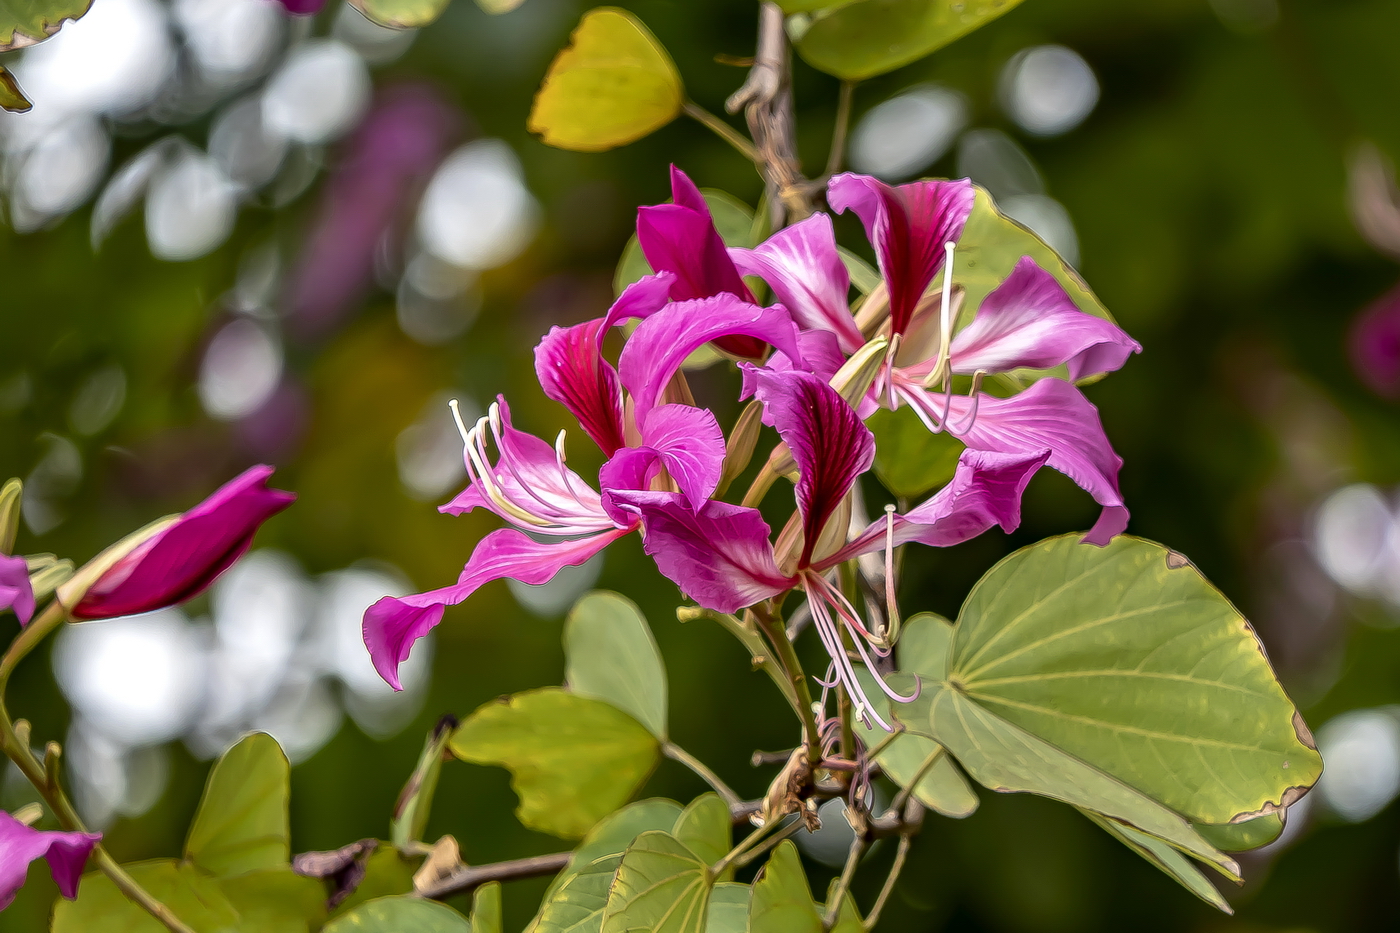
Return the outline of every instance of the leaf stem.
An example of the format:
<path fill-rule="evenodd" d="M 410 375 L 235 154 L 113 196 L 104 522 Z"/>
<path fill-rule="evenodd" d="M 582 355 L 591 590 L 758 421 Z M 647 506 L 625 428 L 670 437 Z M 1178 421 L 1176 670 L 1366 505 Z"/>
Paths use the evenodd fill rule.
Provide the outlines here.
<path fill-rule="evenodd" d="M 841 83 L 831 147 L 823 177 L 828 180 L 840 170 L 843 164 L 856 82 L 844 79 Z"/>
<path fill-rule="evenodd" d="M 796 817 L 767 839 L 763 843 L 736 857 L 732 863 L 736 869 L 744 867 L 796 833 L 799 829 L 803 829 L 805 825 L 800 817 Z M 780 821 L 774 822 L 781 826 Z"/>
<path fill-rule="evenodd" d="M 712 770 L 702 762 L 674 743 L 666 740 L 662 745 L 662 751 L 665 756 L 686 766 L 707 783 L 724 801 L 731 810 L 743 803 L 742 798 L 735 792 Z"/>
<path fill-rule="evenodd" d="M 912 833 L 901 833 L 895 858 L 888 875 L 874 905 L 864 922 L 865 929 L 870 930 L 876 925 L 902 871 L 912 844 Z"/>
<path fill-rule="evenodd" d="M 866 841 L 863 833 L 858 832 L 850 847 L 844 868 L 837 884 L 828 897 L 826 914 L 823 921 L 823 929 L 828 932 L 833 928 L 840 914 L 841 907 L 861 858 L 866 848 Z"/>
<path fill-rule="evenodd" d="M 799 712 L 803 725 L 809 763 L 814 767 L 820 762 L 822 754 L 820 736 L 807 679 L 792 643 L 788 638 L 784 626 L 770 611 L 766 603 L 759 603 L 749 610 L 777 653 L 779 662 L 787 675 L 798 697 Z"/>
<path fill-rule="evenodd" d="M 761 157 L 751 142 L 736 130 L 714 114 L 692 101 L 686 100 L 683 105 L 683 112 L 711 130 L 737 150 L 743 156 L 756 164 L 760 164 Z"/>
<path fill-rule="evenodd" d="M 572 856 L 573 852 L 559 852 L 544 855 L 461 868 L 419 892 L 419 896 L 430 899 L 440 899 L 470 891 L 488 882 L 525 879 L 556 873 L 565 867 Z"/>

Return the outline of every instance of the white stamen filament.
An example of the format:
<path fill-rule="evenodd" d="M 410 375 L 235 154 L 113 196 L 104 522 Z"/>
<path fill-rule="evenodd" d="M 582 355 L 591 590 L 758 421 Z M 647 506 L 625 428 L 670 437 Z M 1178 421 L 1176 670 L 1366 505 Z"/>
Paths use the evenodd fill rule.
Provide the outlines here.
<path fill-rule="evenodd" d="M 467 445 L 471 443 L 468 430 L 465 425 L 460 411 L 458 399 L 452 398 L 448 403 L 451 413 L 464 444 Z"/>
<path fill-rule="evenodd" d="M 894 521 L 896 509 L 893 503 L 885 506 L 886 518 L 886 539 L 884 553 L 884 567 L 887 608 L 886 626 L 881 634 L 884 646 L 889 647 L 897 638 L 901 623 L 897 602 L 893 555 L 894 551 Z"/>

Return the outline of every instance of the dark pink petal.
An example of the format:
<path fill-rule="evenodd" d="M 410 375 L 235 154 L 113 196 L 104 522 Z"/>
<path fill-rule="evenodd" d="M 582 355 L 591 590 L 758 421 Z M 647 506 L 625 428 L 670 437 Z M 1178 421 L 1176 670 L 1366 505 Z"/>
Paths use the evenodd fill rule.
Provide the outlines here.
<path fill-rule="evenodd" d="M 983 300 L 973 321 L 955 336 L 950 349 L 954 372 L 970 374 L 980 370 L 991 373 L 1004 372 L 1019 368 L 1048 369 L 1067 362 L 1072 381 L 1119 369 L 1132 353 L 1141 352 L 1141 346 L 1114 323 L 1080 311 L 1054 277 L 1028 257 L 1023 257 L 1009 276 Z"/>
<path fill-rule="evenodd" d="M 629 533 L 629 529 L 616 529 L 580 539 L 538 542 L 518 530 L 506 528 L 494 531 L 480 541 L 455 585 L 404 597 L 383 597 L 365 612 L 362 628 L 364 641 L 376 669 L 384 680 L 396 690 L 402 689 L 398 674 L 399 667 L 408 657 L 414 642 L 441 622 L 446 606 L 461 603 L 484 584 L 498 579 L 511 578 L 533 585 L 547 583 L 562 567 L 582 564 L 616 540 Z"/>
<path fill-rule="evenodd" d="M 26 625 L 32 616 L 35 608 L 35 600 L 29 578 L 27 563 L 23 557 L 0 555 L 0 610 L 11 609 L 18 618 L 21 626 Z"/>
<path fill-rule="evenodd" d="M 655 559 L 658 567 L 685 595 L 704 607 L 728 614 L 787 590 L 794 584 L 777 569 L 769 539 L 770 529 L 757 510 L 714 500 L 708 501 L 700 511 L 691 510 L 684 497 L 676 493 L 619 491 L 612 493 L 619 505 L 642 518 L 645 551 Z"/>
<path fill-rule="evenodd" d="M 312 15 L 317 13 L 324 7 L 326 0 L 279 0 L 289 14 L 298 15 Z"/>
<path fill-rule="evenodd" d="M 976 192 L 969 180 L 915 182 L 894 187 L 868 176 L 846 173 L 833 177 L 828 188 L 828 202 L 837 213 L 852 209 L 860 218 L 874 247 L 889 291 L 892 332 L 903 335 L 921 297 L 945 263 L 945 243 L 957 241 L 972 210 Z"/>
<path fill-rule="evenodd" d="M 622 394 L 615 369 L 601 355 L 601 341 L 604 334 L 604 321 L 599 319 L 568 327 L 553 327 L 535 349 L 535 370 L 545 395 L 565 406 L 574 416 L 584 430 L 609 457 L 625 445 Z"/>
<path fill-rule="evenodd" d="M 804 547 L 799 566 L 806 565 L 825 525 L 858 476 L 868 470 L 873 462 L 876 441 L 848 403 L 825 382 L 812 374 L 797 372 L 777 372 L 746 366 L 753 378 L 756 397 L 763 403 L 778 432 L 791 451 L 801 473 L 796 488 L 797 503 L 803 517 Z"/>
<path fill-rule="evenodd" d="M 261 523 L 289 506 L 296 498 L 294 494 L 266 487 L 274 468 L 265 465 L 252 467 L 121 559 L 90 588 L 72 612 L 74 618 L 95 619 L 143 613 L 182 602 L 199 594 L 246 551 Z"/>
<path fill-rule="evenodd" d="M 937 547 L 956 545 L 979 535 L 995 525 L 1007 533 L 1019 526 L 1021 499 L 1025 488 L 1036 471 L 1048 461 L 1049 449 L 1030 454 L 1009 454 L 964 450 L 952 481 L 930 499 L 903 515 L 894 515 L 892 542 L 886 542 L 890 536 L 886 518 L 877 520 L 840 551 L 822 562 L 822 567 L 829 567 L 863 554 L 882 550 L 890 543 L 897 545 L 914 542 Z"/>
<path fill-rule="evenodd" d="M 830 215 L 817 213 L 803 221 L 783 229 L 752 250 L 730 248 L 729 252 L 741 274 L 761 276 L 803 330 L 824 330 L 836 335 L 844 353 L 853 353 L 866 343 L 848 306 L 849 274 L 838 253 Z"/>
<path fill-rule="evenodd" d="M 724 436 L 713 414 L 708 410 L 680 404 L 670 404 L 653 409 L 648 415 L 641 430 L 642 446 L 620 449 L 599 473 L 605 504 L 611 489 L 648 490 L 651 479 L 664 467 L 693 509 L 699 509 L 714 492 L 722 475 L 725 452 Z M 611 512 L 613 519 L 625 525 L 626 520 Z"/>
<path fill-rule="evenodd" d="M 673 164 L 670 168 L 670 175 L 673 203 L 696 211 L 709 216 L 709 208 L 701 192 L 688 175 Z"/>
<path fill-rule="evenodd" d="M 1016 396 L 1003 399 L 981 393 L 972 427 L 957 435 L 970 449 L 1027 455 L 1050 449 L 1048 465 L 1070 477 L 1108 511 L 1115 510 L 1111 515 L 1102 515 L 1090 537 L 1091 543 L 1106 543 L 1109 530 L 1125 526 L 1127 514 L 1118 486 L 1118 474 L 1123 462 L 1110 445 L 1096 409 L 1076 387 L 1062 380 L 1046 377 Z M 931 392 L 901 393 L 927 418 L 938 419 L 947 400 L 941 393 Z M 972 403 L 966 396 L 952 396 L 948 423 L 960 432 L 972 411 Z"/>
<path fill-rule="evenodd" d="M 669 302 L 676 277 L 670 272 L 661 272 L 646 276 L 627 286 L 610 308 L 603 320 L 603 331 L 633 318 L 645 319 Z"/>
<path fill-rule="evenodd" d="M 673 302 L 641 323 L 628 340 L 620 355 L 619 368 L 622 383 L 632 396 L 636 421 L 644 423 L 646 414 L 660 403 L 663 392 L 686 358 L 697 349 L 723 335 L 744 335 L 754 337 L 774 346 L 792 359 L 801 359 L 797 328 L 781 305 L 762 309 L 728 294 L 720 294 L 710 298 Z"/>
<path fill-rule="evenodd" d="M 1400 287 L 1396 287 L 1359 313 L 1351 325 L 1348 340 L 1348 348 L 1352 366 L 1359 379 L 1373 391 L 1384 398 L 1393 399 L 1400 398 Z"/>
<path fill-rule="evenodd" d="M 26 879 L 30 863 L 41 857 L 47 859 L 52 875 L 61 894 L 70 900 L 76 897 L 80 878 L 92 850 L 102 838 L 101 834 L 36 830 L 16 820 L 7 813 L 0 812 L 0 911 L 9 906 Z"/>

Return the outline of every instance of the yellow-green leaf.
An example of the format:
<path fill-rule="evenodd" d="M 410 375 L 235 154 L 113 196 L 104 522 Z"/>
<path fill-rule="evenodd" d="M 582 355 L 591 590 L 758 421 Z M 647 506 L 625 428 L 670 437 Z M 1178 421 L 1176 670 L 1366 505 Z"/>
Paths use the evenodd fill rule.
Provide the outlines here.
<path fill-rule="evenodd" d="M 640 835 L 623 856 L 611 888 L 603 915 L 601 933 L 704 933 L 708 915 L 709 894 L 712 883 L 706 862 L 669 833 L 654 831 Z"/>
<path fill-rule="evenodd" d="M 525 0 L 476 0 L 478 6 L 488 14 L 497 15 L 512 11 L 521 5 Z"/>
<path fill-rule="evenodd" d="M 663 742 L 667 734 L 667 678 L 661 655 L 648 624 L 635 603 L 620 594 L 606 591 L 595 591 L 584 596 L 572 609 L 565 623 L 566 684 L 573 693 L 607 702 L 633 717 Z"/>
<path fill-rule="evenodd" d="M 822 919 L 813 900 L 797 849 L 791 840 L 786 840 L 777 847 L 752 886 L 748 933 L 822 933 Z"/>
<path fill-rule="evenodd" d="M 33 45 L 56 33 L 66 18 L 75 20 L 86 14 L 93 0 L 0 0 L 0 53 Z"/>
<path fill-rule="evenodd" d="M 250 871 L 287 866 L 290 855 L 289 830 L 289 764 L 277 741 L 265 733 L 253 733 L 222 755 L 212 770 L 185 844 L 185 858 L 214 875 L 231 876 Z"/>
<path fill-rule="evenodd" d="M 1080 809 L 1084 815 L 1145 859 L 1173 878 L 1202 900 L 1228 914 L 1234 913 L 1232 908 L 1206 876 L 1200 872 L 1192 862 L 1169 844 L 1155 837 L 1093 812 Z"/>
<path fill-rule="evenodd" d="M 476 889 L 473 895 L 471 916 L 470 920 L 472 933 L 503 933 L 502 902 L 501 886 L 499 882 L 490 882 Z"/>
<path fill-rule="evenodd" d="M 434 22 L 445 10 L 450 0 L 350 0 L 351 4 L 369 19 L 386 27 L 400 29 L 419 28 Z"/>
<path fill-rule="evenodd" d="M 551 146 L 595 153 L 630 143 L 662 127 L 679 115 L 685 99 L 681 79 L 670 57 L 646 27 L 631 13 L 617 8 L 601 7 L 586 13 L 571 37 L 571 44 L 555 57 L 536 96 L 527 127 Z"/>
<path fill-rule="evenodd" d="M 14 113 L 24 113 L 32 108 L 32 103 L 25 95 L 12 73 L 0 65 L 0 109 Z M 0 508 L 0 527 L 3 527 L 3 508 Z M 8 554 L 8 549 L 0 552 Z"/>
<path fill-rule="evenodd" d="M 702 795 L 691 802 L 676 821 L 672 834 L 688 848 L 708 864 L 715 864 L 731 850 L 731 821 L 729 808 L 717 794 L 712 792 Z"/>
<path fill-rule="evenodd" d="M 914 499 L 949 482 L 952 478 L 965 445 L 947 432 L 932 433 L 909 405 L 894 411 L 879 409 L 866 422 L 877 439 L 874 467 L 877 478 L 893 495 L 906 499 Z"/>
<path fill-rule="evenodd" d="M 333 920 L 323 928 L 323 933 L 472 933 L 472 928 L 468 920 L 459 913 L 446 905 L 414 896 L 391 896 L 368 901 L 352 911 Z"/>
<path fill-rule="evenodd" d="M 521 799 L 516 815 L 525 826 L 564 837 L 582 837 L 599 820 L 626 802 L 652 771 L 659 757 L 658 741 L 634 719 L 608 703 L 576 695 L 559 688 L 543 688 L 483 705 L 456 730 L 450 744 L 455 756 L 469 762 L 501 765 L 512 771 L 512 785 Z"/>

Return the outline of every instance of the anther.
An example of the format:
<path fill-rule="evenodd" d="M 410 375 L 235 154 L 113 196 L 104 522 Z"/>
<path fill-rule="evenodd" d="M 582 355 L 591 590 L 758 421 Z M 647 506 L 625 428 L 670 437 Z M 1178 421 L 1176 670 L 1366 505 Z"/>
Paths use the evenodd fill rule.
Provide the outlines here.
<path fill-rule="evenodd" d="M 465 425 L 461 415 L 458 400 L 454 398 L 449 400 L 448 404 L 457 428 L 463 440 L 464 444 L 470 444 L 469 432 Z"/>

